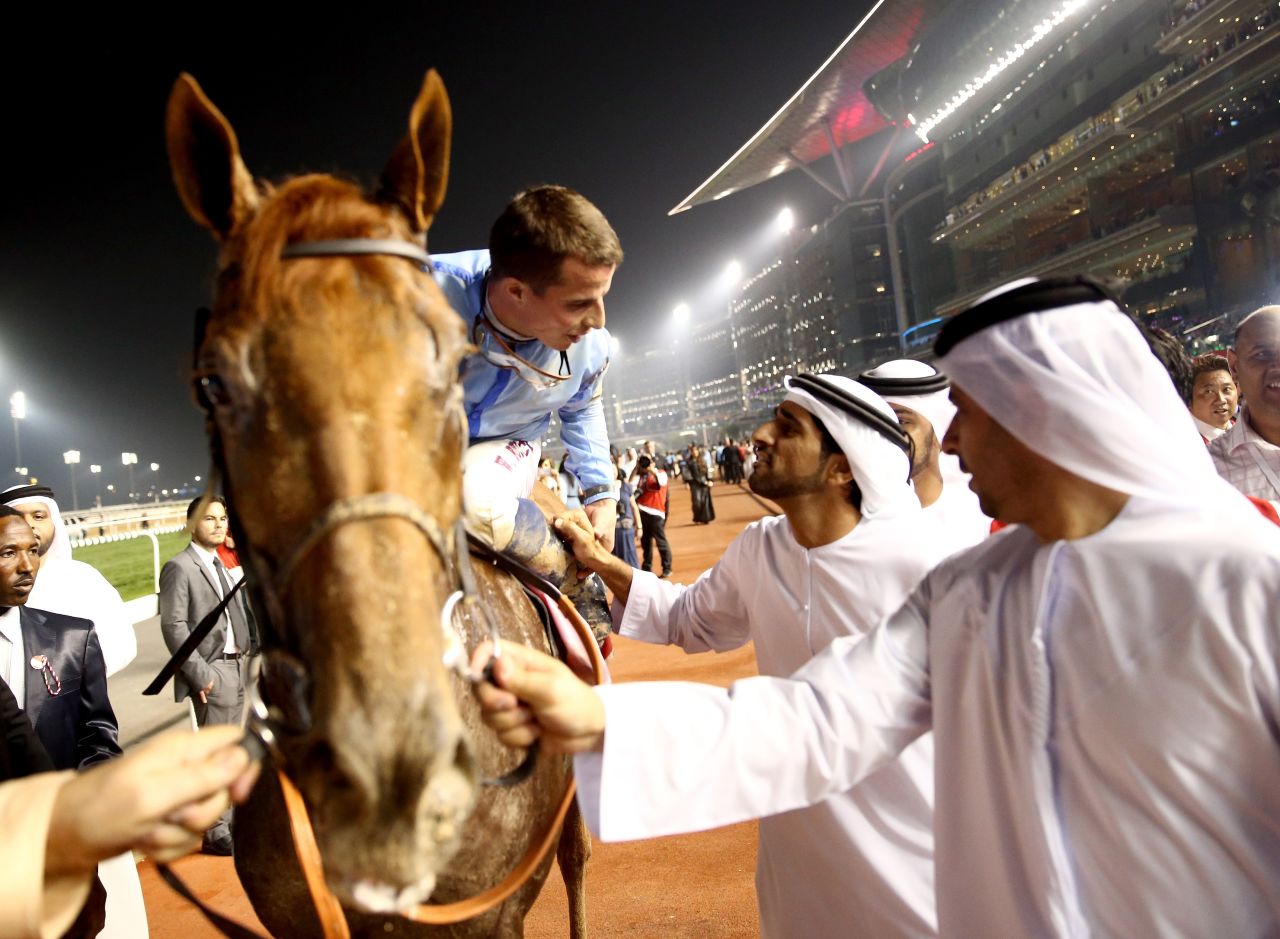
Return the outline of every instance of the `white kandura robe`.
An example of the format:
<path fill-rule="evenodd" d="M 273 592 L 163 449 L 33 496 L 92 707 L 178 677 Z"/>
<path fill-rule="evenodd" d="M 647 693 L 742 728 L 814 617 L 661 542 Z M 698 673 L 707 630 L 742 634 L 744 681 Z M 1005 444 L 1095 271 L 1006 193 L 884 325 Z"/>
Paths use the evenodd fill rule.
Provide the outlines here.
<path fill-rule="evenodd" d="M 51 558 L 47 555 L 41 562 L 27 605 L 32 608 L 87 619 L 93 622 L 102 650 L 108 676 L 115 674 L 131 662 L 137 656 L 137 640 L 133 624 L 118 591 L 91 565 L 68 558 Z"/>
<path fill-rule="evenodd" d="M 935 521 L 943 539 L 943 557 L 948 556 L 979 543 L 989 535 L 992 519 L 982 513 L 976 496 L 968 486 L 968 474 L 961 474 L 957 476 L 944 476 L 943 490 L 938 499 L 923 511 Z M 955 458 L 944 454 L 949 460 Z"/>
<path fill-rule="evenodd" d="M 1280 535 L 1260 519 L 1239 518 L 1224 526 L 1219 511 L 1133 498 L 1109 526 L 1085 539 L 1041 545 L 1026 527 L 1013 527 L 937 567 L 902 608 L 864 640 L 838 639 L 791 680 L 763 677 L 742 680 L 728 690 L 678 683 L 631 683 L 598 688 L 608 716 L 604 752 L 575 757 L 580 796 L 606 840 L 703 829 L 811 804 L 847 788 L 932 727 L 937 775 L 935 821 L 939 932 L 948 937 L 1274 936 L 1280 931 L 1280 616 Z"/>
<path fill-rule="evenodd" d="M 860 521 L 847 535 L 830 544 L 807 550 L 798 544 L 785 517 L 766 518 L 751 525 L 729 546 L 722 560 L 689 587 L 675 585 L 644 572 L 636 572 L 624 612 L 614 604 L 622 636 L 652 643 L 677 645 L 689 652 L 726 651 L 753 641 L 761 674 L 788 676 L 839 637 L 860 637 L 901 604 L 924 575 L 941 558 L 935 526 L 914 506 L 907 513 Z M 756 883 L 762 936 L 844 936 L 855 922 L 862 936 L 913 937 L 936 935 L 932 822 L 932 740 L 926 735 L 860 784 L 812 806 L 760 821 Z M 662 833 L 646 829 L 612 832 L 591 807 L 586 811 L 589 824 L 607 840 Z M 767 763 L 774 755 L 766 748 L 755 755 Z"/>

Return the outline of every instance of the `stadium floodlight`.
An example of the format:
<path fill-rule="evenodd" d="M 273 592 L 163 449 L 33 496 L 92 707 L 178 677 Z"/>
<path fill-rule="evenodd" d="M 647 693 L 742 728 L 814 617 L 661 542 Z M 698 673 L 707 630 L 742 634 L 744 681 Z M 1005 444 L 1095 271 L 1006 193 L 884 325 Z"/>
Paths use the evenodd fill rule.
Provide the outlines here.
<path fill-rule="evenodd" d="M 150 465 L 150 469 L 154 472 L 158 471 L 160 465 L 153 461 Z"/>
<path fill-rule="evenodd" d="M 81 462 L 81 453 L 77 450 L 68 450 L 63 453 L 64 463 L 69 466 L 72 486 L 73 506 L 73 510 L 78 510 L 78 497 L 76 489 L 76 481 L 75 466 Z"/>
<path fill-rule="evenodd" d="M 688 322 L 690 315 L 690 308 L 687 303 L 681 302 L 672 311 L 673 320 L 678 327 L 684 327 Z"/>
<path fill-rule="evenodd" d="M 1028 36 L 1001 54 L 979 75 L 975 76 L 952 95 L 948 101 L 915 126 L 914 130 L 923 142 L 928 142 L 933 129 L 966 103 L 978 92 L 1040 43 L 1069 17 L 1090 4 L 1094 0 L 1065 0 L 1061 4 L 1034 26 Z"/>
<path fill-rule="evenodd" d="M 127 467 L 129 475 L 129 498 L 132 498 L 135 491 L 133 471 L 133 467 L 138 461 L 136 453 L 128 452 L 122 452 L 121 456 L 123 465 Z"/>
<path fill-rule="evenodd" d="M 15 472 L 25 476 L 25 469 L 22 465 L 20 445 L 19 423 L 26 417 L 26 403 L 25 394 L 21 391 L 17 391 L 12 394 L 10 399 L 11 415 L 13 423 L 15 442 Z"/>
<path fill-rule="evenodd" d="M 779 213 L 776 219 L 775 224 L 779 233 L 784 235 L 790 232 L 794 225 L 794 212 L 788 207 L 784 207 Z"/>
<path fill-rule="evenodd" d="M 726 289 L 731 289 L 740 283 L 742 276 L 742 265 L 736 260 L 732 260 L 728 264 L 721 275 L 720 282 L 722 287 Z"/>

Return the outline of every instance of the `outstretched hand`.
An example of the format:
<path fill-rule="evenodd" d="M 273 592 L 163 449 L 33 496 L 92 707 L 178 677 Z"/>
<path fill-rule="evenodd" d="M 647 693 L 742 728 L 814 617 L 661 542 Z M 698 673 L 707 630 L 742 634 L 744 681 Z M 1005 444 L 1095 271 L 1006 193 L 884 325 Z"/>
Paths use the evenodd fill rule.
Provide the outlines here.
<path fill-rule="evenodd" d="M 99 861 L 132 849 L 140 849 L 160 861 L 172 860 L 198 848 L 205 829 L 214 823 L 231 801 L 243 801 L 257 778 L 258 767 L 239 744 L 244 732 L 235 726 L 216 726 L 197 732 L 170 732 L 136 748 L 124 756 L 80 773 L 60 789 L 49 830 L 45 873 L 88 871 Z"/>
<path fill-rule="evenodd" d="M 495 731 L 502 742 L 512 748 L 526 747 L 540 739 L 543 751 L 551 753 L 574 753 L 600 749 L 603 743 L 605 717 L 603 704 L 598 696 L 557 659 L 519 644 L 502 640 L 501 654 L 494 662 L 495 685 L 481 681 L 476 687 L 485 723 Z M 472 659 L 472 670 L 478 673 L 489 663 L 493 648 L 490 642 L 485 642 L 478 647 Z"/>

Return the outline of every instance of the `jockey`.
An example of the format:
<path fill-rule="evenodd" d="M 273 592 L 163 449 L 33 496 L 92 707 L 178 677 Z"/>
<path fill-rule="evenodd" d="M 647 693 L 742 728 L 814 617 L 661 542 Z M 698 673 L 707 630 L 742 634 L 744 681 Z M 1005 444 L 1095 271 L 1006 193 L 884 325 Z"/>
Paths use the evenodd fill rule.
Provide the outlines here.
<path fill-rule="evenodd" d="M 618 237 L 600 211 L 580 194 L 561 186 L 542 186 L 517 194 L 491 228 L 489 249 L 433 256 L 434 276 L 449 302 L 468 324 L 470 340 L 477 350 L 463 363 L 462 378 L 470 444 L 464 459 L 463 496 L 466 526 L 472 534 L 558 583 L 567 557 L 531 497 L 541 455 L 540 442 L 554 412 L 558 415 L 569 469 L 581 484 L 583 506 L 598 540 L 609 551 L 614 538 L 617 498 L 602 403 L 603 377 L 608 365 L 611 341 L 605 329 L 604 299 L 623 255 Z"/>

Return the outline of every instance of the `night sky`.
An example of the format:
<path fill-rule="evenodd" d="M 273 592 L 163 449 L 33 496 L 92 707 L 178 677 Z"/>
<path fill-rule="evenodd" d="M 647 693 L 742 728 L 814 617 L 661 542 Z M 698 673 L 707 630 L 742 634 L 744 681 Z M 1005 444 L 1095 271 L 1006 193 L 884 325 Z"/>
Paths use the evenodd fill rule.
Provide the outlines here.
<path fill-rule="evenodd" d="M 51 13 L 6 13 L 7 53 L 1 65 L 7 191 L 0 214 L 0 404 L 17 388 L 28 394 L 28 416 L 21 426 L 22 460 L 35 474 L 63 492 L 71 485 L 61 451 L 81 450 L 80 505 L 96 494 L 87 464 L 103 463 L 105 483 L 126 484 L 120 451 L 138 452 L 140 484 L 160 462 L 160 486 L 178 486 L 207 469 L 201 420 L 190 401 L 186 377 L 195 307 L 209 302 L 215 252 L 212 238 L 188 219 L 171 184 L 163 140 L 163 110 L 172 81 L 182 69 L 191 72 L 237 130 L 244 158 L 254 175 L 275 179 L 305 171 L 338 171 L 371 184 L 404 131 L 409 108 L 428 66 L 441 72 L 455 112 L 452 169 L 447 199 L 430 233 L 436 253 L 485 246 L 489 225 L 512 194 L 527 185 L 550 181 L 575 187 L 601 207 L 619 233 L 627 255 L 607 302 L 609 325 L 626 354 L 666 341 L 670 310 L 682 299 L 694 305 L 694 316 L 714 313 L 706 288 L 729 259 L 761 251 L 760 235 L 786 203 L 803 223 L 817 222 L 831 208 L 828 195 L 795 171 L 743 194 L 669 218 L 665 213 L 714 171 L 789 98 L 859 21 L 867 4 L 812 0 L 799 5 L 752 1 L 728 3 L 454 5 L 474 13 L 419 3 L 355 4 L 346 18 L 310 13 L 306 5 L 202 5 L 203 16 L 182 18 L 185 5 L 167 5 L 165 14 L 82 14 L 62 5 L 42 4 Z M 0 423 L 0 479 L 14 466 L 13 429 Z"/>

